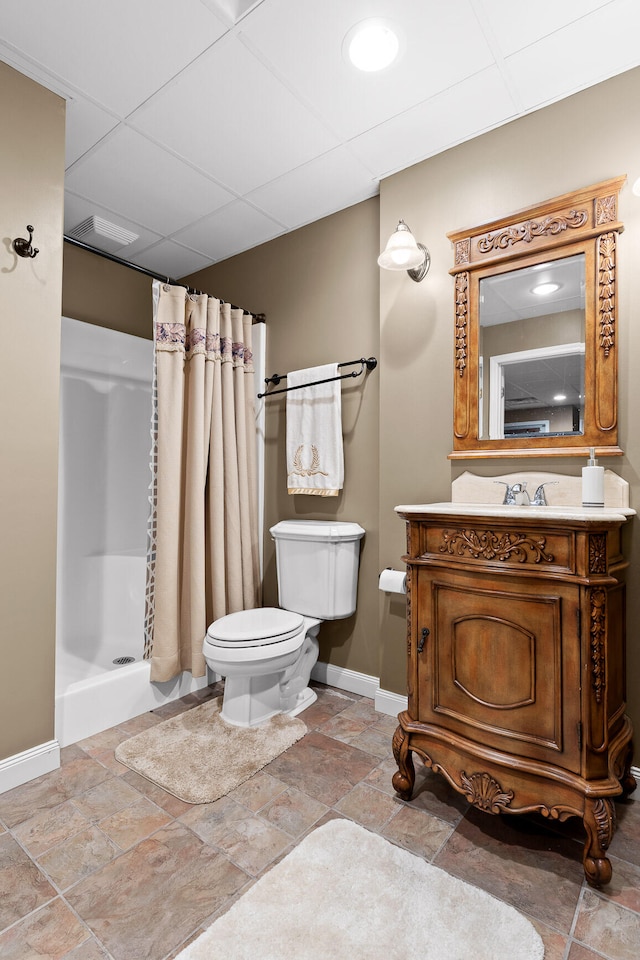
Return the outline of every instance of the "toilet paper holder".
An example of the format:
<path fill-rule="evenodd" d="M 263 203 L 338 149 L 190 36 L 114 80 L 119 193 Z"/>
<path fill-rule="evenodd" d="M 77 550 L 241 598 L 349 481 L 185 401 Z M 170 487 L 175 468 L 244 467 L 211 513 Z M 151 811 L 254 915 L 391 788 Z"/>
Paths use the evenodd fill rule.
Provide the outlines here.
<path fill-rule="evenodd" d="M 398 571 L 391 567 L 386 567 L 379 575 L 379 590 L 386 593 L 406 594 L 406 572 Z"/>

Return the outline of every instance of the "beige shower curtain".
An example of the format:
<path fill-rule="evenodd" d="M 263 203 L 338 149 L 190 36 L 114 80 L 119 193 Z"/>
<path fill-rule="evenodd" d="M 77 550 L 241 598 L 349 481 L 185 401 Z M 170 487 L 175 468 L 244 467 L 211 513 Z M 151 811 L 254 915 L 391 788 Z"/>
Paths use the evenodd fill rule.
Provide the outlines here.
<path fill-rule="evenodd" d="M 154 480 L 152 486 L 152 522 L 147 599 L 146 641 L 152 681 L 165 681 L 188 669 L 196 677 L 206 674 L 202 645 L 208 623 L 228 613 L 259 605 L 258 514 L 253 360 L 251 346 L 252 317 L 206 294 L 189 294 L 185 288 L 154 282 L 155 406 Z"/>

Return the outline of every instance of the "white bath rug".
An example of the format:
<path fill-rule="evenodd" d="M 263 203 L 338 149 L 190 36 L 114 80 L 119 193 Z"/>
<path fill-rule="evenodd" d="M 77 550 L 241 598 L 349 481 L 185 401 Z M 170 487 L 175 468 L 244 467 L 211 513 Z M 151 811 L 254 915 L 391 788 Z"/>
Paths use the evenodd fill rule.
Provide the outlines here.
<path fill-rule="evenodd" d="M 226 724 L 219 715 L 223 698 L 215 698 L 144 731 L 121 743 L 115 751 L 116 759 L 178 798 L 191 803 L 209 803 L 230 792 L 302 737 L 308 730 L 301 719 L 279 714 L 257 727 L 242 728 Z"/>
<path fill-rule="evenodd" d="M 545 955 L 542 940 L 530 922 L 509 905 L 431 865 L 348 820 L 333 820 L 313 831 L 294 850 L 252 886 L 225 914 L 179 954 L 176 960 L 376 960 L 539 960 Z"/>

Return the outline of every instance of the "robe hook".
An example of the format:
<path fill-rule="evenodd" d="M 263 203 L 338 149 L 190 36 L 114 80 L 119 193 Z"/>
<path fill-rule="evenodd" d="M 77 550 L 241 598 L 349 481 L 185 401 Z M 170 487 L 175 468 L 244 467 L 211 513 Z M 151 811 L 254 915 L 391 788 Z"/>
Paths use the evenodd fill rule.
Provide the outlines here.
<path fill-rule="evenodd" d="M 32 245 L 33 234 L 34 230 L 33 226 L 27 225 L 26 229 L 29 233 L 29 239 L 19 238 L 14 240 L 12 245 L 14 250 L 19 256 L 27 258 L 35 258 L 39 251 L 38 248 L 34 248 Z"/>

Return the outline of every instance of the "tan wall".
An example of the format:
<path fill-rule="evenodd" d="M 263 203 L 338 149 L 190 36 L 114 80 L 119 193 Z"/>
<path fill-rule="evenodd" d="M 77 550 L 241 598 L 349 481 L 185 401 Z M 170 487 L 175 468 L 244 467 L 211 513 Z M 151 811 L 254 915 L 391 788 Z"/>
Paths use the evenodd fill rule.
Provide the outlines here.
<path fill-rule="evenodd" d="M 0 116 L 2 120 L 2 145 L 0 149 L 0 203 L 3 236 L 0 251 L 0 318 L 4 356 L 0 387 L 2 469 L 0 473 L 0 647 L 3 653 L 0 686 L 0 760 L 54 739 L 55 584 L 57 488 L 58 409 L 65 117 L 64 101 L 0 62 Z M 13 239 L 27 236 L 26 224 L 35 226 L 34 245 L 41 250 L 34 261 L 17 257 L 10 246 Z"/>
<path fill-rule="evenodd" d="M 68 317 L 152 340 L 152 279 L 145 275 L 69 244 L 64 243 L 62 314 Z"/>
<path fill-rule="evenodd" d="M 630 181 L 621 194 L 619 215 L 626 228 L 619 242 L 619 438 L 626 455 L 600 461 L 631 482 L 631 505 L 640 508 L 640 433 L 635 412 L 640 408 L 640 379 L 635 371 L 640 354 L 640 328 L 636 320 L 640 291 L 640 200 L 632 195 L 630 186 L 640 174 L 640 129 L 636 106 L 640 101 L 640 70 L 636 69 L 503 127 L 389 178 L 381 187 L 381 243 L 402 216 L 418 238 L 430 248 L 433 263 L 428 277 L 418 288 L 404 277 L 386 273 L 381 277 L 381 420 L 380 424 L 381 556 L 391 558 L 403 553 L 405 532 L 391 509 L 398 502 L 424 502 L 448 496 L 450 480 L 466 469 L 492 476 L 524 467 L 523 461 L 446 461 L 452 445 L 453 282 L 447 271 L 453 266 L 453 251 L 445 233 L 493 219 L 563 193 L 625 173 Z M 636 519 L 629 524 L 628 553 L 630 560 L 628 600 L 628 698 L 630 715 L 640 730 L 640 645 L 637 638 L 640 619 L 640 521 Z M 389 627 L 385 640 L 382 686 L 400 690 L 404 681 L 404 623 L 399 615 Z M 583 463 L 568 458 L 526 463 L 528 469 L 550 469 L 576 475 Z M 404 409 L 408 430 L 400 434 L 395 416 L 398 406 Z M 393 344 L 393 362 L 388 354 Z"/>
<path fill-rule="evenodd" d="M 382 689 L 405 692 L 405 609 L 403 599 L 375 594 L 378 569 L 398 565 L 405 548 L 404 526 L 392 509 L 396 504 L 447 499 L 452 479 L 467 468 L 492 476 L 505 471 L 505 461 L 448 461 L 452 445 L 453 315 L 452 248 L 445 234 L 459 228 L 485 222 L 546 199 L 626 172 L 632 183 L 640 173 L 640 125 L 632 107 L 640 101 L 640 71 L 636 69 L 394 175 L 381 184 L 379 231 L 372 200 L 197 274 L 201 287 L 268 316 L 268 367 L 271 372 L 363 352 L 379 338 L 379 366 L 368 382 L 357 428 L 347 427 L 348 484 L 338 504 L 291 503 L 284 491 L 284 406 L 276 399 L 268 403 L 267 524 L 281 516 L 340 516 L 361 521 L 367 529 L 359 608 L 347 642 L 334 641 L 342 627 L 323 627 L 322 659 L 381 677 Z M 640 298 L 640 203 L 626 186 L 621 196 L 620 215 L 627 226 L 620 243 L 620 440 L 626 456 L 602 461 L 632 483 L 632 505 L 640 506 L 640 433 L 632 421 L 632 411 L 640 409 L 640 378 L 634 375 L 634 359 L 640 357 L 640 329 L 634 321 L 634 307 Z M 430 250 L 433 262 L 427 279 L 417 285 L 403 273 L 378 272 L 374 260 L 401 216 Z M 628 538 L 630 567 L 628 662 L 629 711 L 640 730 L 640 651 L 636 626 L 640 619 L 640 525 L 634 520 Z M 583 463 L 570 458 L 553 461 L 552 469 L 577 475 Z M 380 389 L 380 422 L 377 430 L 374 394 Z M 527 461 L 528 469 L 549 469 L 549 462 Z M 335 253 L 336 244 L 346 252 L 349 269 Z M 272 556 L 269 552 L 269 590 L 273 601 Z M 516 459 L 508 464 L 510 471 L 525 465 Z M 375 663 L 378 648 L 382 658 L 379 673 Z M 355 242 L 348 254 L 347 238 Z"/>
<path fill-rule="evenodd" d="M 263 312 L 267 315 L 267 375 L 324 363 L 378 355 L 378 202 L 375 198 L 310 225 L 201 272 L 188 279 L 195 286 L 256 313 Z M 357 616 L 322 625 L 320 660 L 378 677 L 381 656 L 378 621 L 378 407 L 379 369 L 365 377 L 343 382 L 343 422 L 345 461 L 345 487 L 336 499 L 286 493 L 285 446 L 285 394 L 266 400 L 266 527 L 284 518 L 337 519 L 359 522 L 366 531 L 361 557 Z M 277 603 L 273 545 L 267 536 L 265 552 L 265 602 Z"/>

